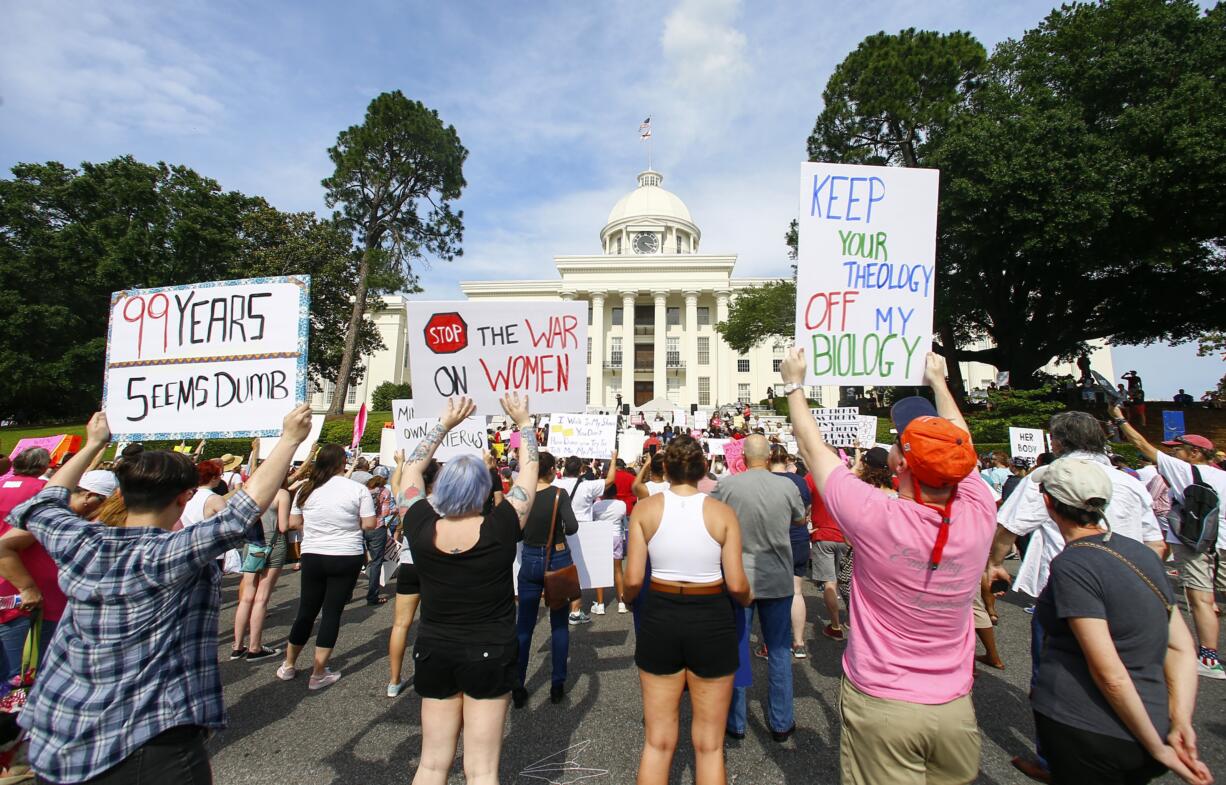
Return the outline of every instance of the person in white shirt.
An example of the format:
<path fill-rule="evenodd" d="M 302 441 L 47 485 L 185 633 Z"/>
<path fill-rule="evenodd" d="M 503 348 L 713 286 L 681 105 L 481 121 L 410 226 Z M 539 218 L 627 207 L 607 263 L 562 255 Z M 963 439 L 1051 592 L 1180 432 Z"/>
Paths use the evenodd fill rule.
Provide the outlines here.
<path fill-rule="evenodd" d="M 998 525 L 988 565 L 989 581 L 1011 583 L 1015 591 L 1037 598 L 1047 584 L 1051 561 L 1064 550 L 1064 539 L 1056 523 L 1050 518 L 1038 484 L 1028 475 L 1017 487 L 999 509 L 997 516 Z M 1113 467 L 1106 453 L 1106 438 L 1097 420 L 1089 413 L 1074 411 L 1053 415 L 1049 425 L 1053 452 L 1060 457 L 1073 457 L 1091 460 L 1103 466 L 1113 485 L 1112 504 L 1106 509 L 1106 521 L 1112 532 L 1146 544 L 1162 556 L 1164 552 L 1162 531 L 1153 512 L 1152 498 L 1144 484 L 1134 477 Z M 1011 577 L 1003 565 L 1018 537 L 1033 534 L 1015 581 Z M 1032 687 L 1036 678 L 1041 655 L 1043 634 L 1036 616 L 1032 616 Z M 1039 749 L 1039 762 L 1014 757 L 1012 765 L 1027 773 L 1036 768 L 1047 769 Z"/>
<path fill-rule="evenodd" d="M 1226 674 L 1218 654 L 1219 622 L 1214 606 L 1215 591 L 1226 592 L 1226 569 L 1215 563 L 1226 559 L 1226 528 L 1221 525 L 1221 511 L 1219 507 L 1219 524 L 1216 543 L 1204 553 L 1198 553 L 1183 543 L 1169 524 L 1166 531 L 1166 541 L 1170 543 L 1180 570 L 1180 575 L 1198 639 L 1198 671 L 1201 676 L 1214 679 L 1226 679 Z M 1151 444 L 1124 419 L 1117 406 L 1110 412 L 1123 436 L 1146 458 L 1156 463 L 1158 475 L 1165 481 L 1169 489 L 1171 508 L 1168 519 L 1172 524 L 1177 522 L 1186 489 L 1198 479 L 1214 489 L 1220 502 L 1226 499 L 1226 473 L 1214 465 L 1215 447 L 1212 441 L 1201 435 L 1187 434 L 1161 444 L 1172 449 L 1172 454 L 1164 453 Z"/>
<path fill-rule="evenodd" d="M 627 512 L 625 503 L 616 499 L 604 499 L 605 493 L 615 483 L 617 451 L 613 451 L 604 478 L 589 480 L 582 479 L 583 465 L 582 460 L 576 456 L 565 458 L 563 476 L 555 479 L 551 485 L 567 490 L 576 519 L 580 524 L 598 521 L 619 523 L 624 521 Z M 571 625 L 591 622 L 590 615 L 582 612 L 581 601 L 576 600 L 572 605 L 568 620 Z M 597 598 L 590 609 L 593 614 L 604 615 L 603 587 L 596 588 Z"/>
<path fill-rule="evenodd" d="M 338 445 L 324 445 L 319 450 L 306 482 L 297 490 L 290 513 L 290 525 L 304 530 L 301 551 L 301 594 L 297 615 L 289 634 L 285 661 L 276 672 L 279 678 L 288 682 L 296 676 L 296 662 L 322 610 L 322 618 L 316 642 L 313 671 L 308 684 L 309 689 L 316 690 L 333 684 L 342 675 L 326 668 L 339 632 L 341 612 L 350 598 L 365 562 L 365 542 L 362 531 L 378 526 L 372 495 L 365 486 L 343 476 L 346 460 L 344 449 Z"/>

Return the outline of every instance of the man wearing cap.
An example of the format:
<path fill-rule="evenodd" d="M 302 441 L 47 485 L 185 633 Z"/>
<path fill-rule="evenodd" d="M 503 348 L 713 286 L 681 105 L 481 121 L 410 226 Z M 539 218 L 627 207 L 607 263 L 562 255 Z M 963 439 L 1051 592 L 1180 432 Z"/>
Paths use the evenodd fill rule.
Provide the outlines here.
<path fill-rule="evenodd" d="M 825 502 L 855 551 L 850 606 L 852 634 L 843 658 L 844 676 L 840 693 L 842 728 L 840 751 L 843 785 L 890 783 L 970 783 L 979 773 L 980 739 L 970 696 L 975 641 L 970 610 L 992 539 L 995 504 L 988 486 L 975 473 L 978 461 L 967 426 L 945 382 L 945 358 L 928 353 L 924 381 L 932 387 L 937 406 L 922 398 L 906 398 L 895 404 L 890 415 L 900 436 L 888 455 L 890 467 L 899 478 L 899 498 L 890 498 L 857 479 L 822 440 L 820 431 L 803 398 L 806 367 L 802 350 L 790 349 L 781 369 L 797 443 Z"/>
<path fill-rule="evenodd" d="M 1181 542 L 1170 526 L 1166 527 L 1166 541 L 1170 544 L 1177 561 L 1199 643 L 1198 670 L 1201 676 L 1214 679 L 1226 679 L 1226 673 L 1218 655 L 1219 621 L 1214 609 L 1214 590 L 1226 592 L 1226 569 L 1217 568 L 1215 560 L 1226 559 L 1226 527 L 1221 526 L 1221 510 L 1216 545 L 1204 553 L 1198 553 Z M 1168 486 L 1171 500 L 1171 516 L 1177 516 L 1187 488 L 1195 482 L 1197 476 L 1216 491 L 1219 501 L 1226 501 L 1226 473 L 1214 465 L 1215 446 L 1208 438 L 1195 434 L 1186 434 L 1161 443 L 1172 450 L 1171 454 L 1160 451 L 1150 443 L 1125 420 L 1117 407 L 1113 407 L 1111 414 L 1124 436 L 1143 456 L 1156 463 L 1158 473 Z"/>

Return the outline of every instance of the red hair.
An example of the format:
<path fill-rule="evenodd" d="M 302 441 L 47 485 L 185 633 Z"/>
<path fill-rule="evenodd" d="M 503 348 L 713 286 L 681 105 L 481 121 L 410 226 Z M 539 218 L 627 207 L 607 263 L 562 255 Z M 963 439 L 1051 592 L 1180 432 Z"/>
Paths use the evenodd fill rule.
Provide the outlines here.
<path fill-rule="evenodd" d="M 217 482 L 221 476 L 223 469 L 222 464 L 216 460 L 207 460 L 199 463 L 196 468 L 198 477 L 198 486 L 204 486 L 211 485 Z"/>

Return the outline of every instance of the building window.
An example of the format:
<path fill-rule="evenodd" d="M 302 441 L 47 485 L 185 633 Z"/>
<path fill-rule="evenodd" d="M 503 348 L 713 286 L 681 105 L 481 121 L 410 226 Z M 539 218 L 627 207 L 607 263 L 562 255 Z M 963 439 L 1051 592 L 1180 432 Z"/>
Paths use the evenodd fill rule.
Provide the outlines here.
<path fill-rule="evenodd" d="M 739 358 L 737 361 L 737 373 L 750 373 L 750 361 L 746 358 Z"/>
<path fill-rule="evenodd" d="M 348 387 L 346 401 L 347 405 L 355 405 L 357 402 L 357 394 L 356 385 L 352 384 Z"/>
<path fill-rule="evenodd" d="M 616 254 L 621 256 L 622 252 L 622 237 L 618 234 L 616 245 Z"/>
<path fill-rule="evenodd" d="M 592 381 L 589 376 L 586 380 L 586 384 L 585 401 L 587 405 L 591 405 L 591 391 Z M 589 348 L 590 346 L 590 338 L 589 340 Z"/>
<path fill-rule="evenodd" d="M 772 362 L 772 369 L 774 373 L 779 373 L 781 369 L 781 365 L 782 361 L 780 358 L 774 358 Z M 588 353 L 590 354 L 590 348 Z M 589 357 L 589 363 L 590 361 L 590 356 Z"/>
<path fill-rule="evenodd" d="M 679 337 L 666 337 L 666 362 L 669 367 L 680 367 L 680 362 Z"/>
<path fill-rule="evenodd" d="M 698 326 L 709 326 L 711 322 L 710 319 L 710 310 L 709 306 L 699 306 L 697 309 L 697 320 Z"/>
<path fill-rule="evenodd" d="M 589 327 L 593 324 L 593 309 L 591 304 L 589 300 L 587 314 L 587 323 Z"/>
<path fill-rule="evenodd" d="M 683 241 L 681 233 L 676 233 L 676 253 L 679 254 L 683 253 Z"/>
<path fill-rule="evenodd" d="M 710 406 L 710 377 L 698 377 L 698 405 L 703 406 Z"/>
<path fill-rule="evenodd" d="M 586 360 L 589 365 L 592 363 L 592 338 L 590 335 L 587 339 L 587 360 Z"/>
<path fill-rule="evenodd" d="M 809 388 L 808 397 L 812 400 L 817 401 L 819 406 L 824 406 L 825 404 L 823 388 L 819 386 L 813 386 Z"/>
<path fill-rule="evenodd" d="M 667 399 L 675 404 L 680 404 L 680 379 L 676 377 L 667 378 Z"/>
<path fill-rule="evenodd" d="M 679 326 L 681 323 L 681 307 L 668 307 L 666 310 L 666 324 L 669 326 Z"/>
<path fill-rule="evenodd" d="M 324 406 L 330 406 L 334 395 L 335 385 L 332 381 L 325 381 L 323 390 Z"/>
<path fill-rule="evenodd" d="M 612 336 L 610 346 L 610 361 L 613 366 L 618 367 L 622 365 L 622 336 Z"/>
<path fill-rule="evenodd" d="M 697 340 L 697 361 L 699 365 L 710 365 L 710 337 L 699 337 Z"/>
<path fill-rule="evenodd" d="M 737 397 L 738 395 L 738 401 L 745 403 L 750 403 L 750 384 L 738 384 Z"/>
<path fill-rule="evenodd" d="M 773 354 L 777 357 L 782 357 L 785 352 L 785 345 L 780 343 L 776 343 L 773 347 Z"/>
<path fill-rule="evenodd" d="M 655 323 L 655 311 L 653 305 L 636 305 L 634 311 L 634 325 L 637 327 L 654 327 Z"/>
<path fill-rule="evenodd" d="M 611 309 L 611 324 L 614 326 L 621 326 L 623 322 L 623 308 L 619 307 L 615 307 Z"/>

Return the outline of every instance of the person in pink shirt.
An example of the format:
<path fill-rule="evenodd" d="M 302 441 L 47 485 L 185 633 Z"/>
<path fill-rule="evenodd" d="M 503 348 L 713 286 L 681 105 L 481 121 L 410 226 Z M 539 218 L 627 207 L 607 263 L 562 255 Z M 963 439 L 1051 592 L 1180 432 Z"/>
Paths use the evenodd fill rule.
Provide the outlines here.
<path fill-rule="evenodd" d="M 41 478 L 50 465 L 50 454 L 44 447 L 27 448 L 15 457 L 12 463 L 12 474 L 0 481 L 0 521 L 4 521 L 15 507 L 38 493 L 47 482 Z"/>
<path fill-rule="evenodd" d="M 791 349 L 781 368 L 786 394 L 792 397 L 791 418 L 800 452 L 812 470 L 818 490 L 855 553 L 850 605 L 851 633 L 843 659 L 844 676 L 840 694 L 842 729 L 840 754 L 843 785 L 931 783 L 969 783 L 978 776 L 981 741 L 970 697 L 974 648 L 971 605 L 985 567 L 995 527 L 996 506 L 988 487 L 975 473 L 977 458 L 967 426 L 947 387 L 945 358 L 928 353 L 924 380 L 933 389 L 936 405 L 921 397 L 906 398 L 895 404 L 890 414 L 900 438 L 889 452 L 889 466 L 899 478 L 899 497 L 892 499 L 854 476 L 826 443 L 803 398 L 806 369 L 803 350 Z"/>

